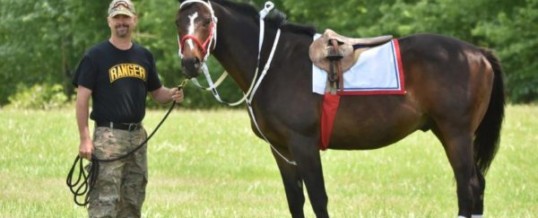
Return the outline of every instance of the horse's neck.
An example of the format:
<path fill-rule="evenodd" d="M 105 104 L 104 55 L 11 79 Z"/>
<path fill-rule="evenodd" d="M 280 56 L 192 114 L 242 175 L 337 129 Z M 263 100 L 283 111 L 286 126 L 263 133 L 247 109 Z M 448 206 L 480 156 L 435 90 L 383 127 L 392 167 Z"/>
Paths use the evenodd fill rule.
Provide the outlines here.
<path fill-rule="evenodd" d="M 212 53 L 224 68 L 231 75 L 242 90 L 246 92 L 254 78 L 257 68 L 266 65 L 275 40 L 276 29 L 267 25 L 264 31 L 264 41 L 259 62 L 258 61 L 258 51 L 260 30 L 258 21 L 255 15 L 245 15 L 235 11 L 230 11 L 219 5 L 215 9 L 215 14 L 219 19 L 216 50 Z M 311 39 L 304 40 L 293 37 L 282 31 L 278 44 L 279 47 L 284 46 L 288 43 L 303 43 L 306 50 L 304 58 L 308 62 L 308 43 Z M 277 59 L 283 56 L 294 56 L 287 51 L 285 55 L 276 53 L 274 58 Z M 302 57 L 294 57 L 293 61 L 301 61 Z M 264 69 L 258 69 L 258 76 Z M 278 68 L 283 66 L 270 66 Z M 293 38 L 293 40 L 288 42 L 287 40 Z"/>
<path fill-rule="evenodd" d="M 241 23 L 240 20 L 249 20 L 247 19 L 232 19 L 224 20 L 223 18 L 219 18 L 219 23 L 222 24 L 218 26 L 217 43 L 216 50 L 212 53 L 215 57 L 229 74 L 233 77 L 243 91 L 247 90 L 253 78 L 257 66 L 258 48 L 258 43 L 259 27 L 254 23 Z"/>

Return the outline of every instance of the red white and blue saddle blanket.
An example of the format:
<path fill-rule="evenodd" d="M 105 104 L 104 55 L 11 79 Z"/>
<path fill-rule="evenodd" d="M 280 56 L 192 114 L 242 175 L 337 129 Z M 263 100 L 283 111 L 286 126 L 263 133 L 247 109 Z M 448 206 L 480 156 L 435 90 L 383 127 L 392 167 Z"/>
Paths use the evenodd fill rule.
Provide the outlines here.
<path fill-rule="evenodd" d="M 397 94 L 405 94 L 404 74 L 399 49 L 397 38 L 389 42 L 362 52 L 357 62 L 347 71 L 343 73 L 344 80 L 343 83 L 343 92 L 338 92 L 339 95 L 374 95 Z M 328 73 L 313 64 L 313 93 L 325 94 Z"/>
<path fill-rule="evenodd" d="M 328 73 L 318 67 L 313 65 L 313 92 L 323 95 L 322 111 L 320 120 L 321 128 L 320 126 L 321 136 L 319 146 L 322 151 L 329 147 L 330 139 L 332 134 L 336 113 L 338 109 L 341 95 L 405 95 L 404 71 L 400 55 L 398 40 L 394 39 L 392 41 L 365 51 L 361 54 L 358 61 L 347 71 L 343 73 L 344 80 L 343 83 L 343 91 L 339 91 L 334 95 L 329 93 L 325 93 Z"/>

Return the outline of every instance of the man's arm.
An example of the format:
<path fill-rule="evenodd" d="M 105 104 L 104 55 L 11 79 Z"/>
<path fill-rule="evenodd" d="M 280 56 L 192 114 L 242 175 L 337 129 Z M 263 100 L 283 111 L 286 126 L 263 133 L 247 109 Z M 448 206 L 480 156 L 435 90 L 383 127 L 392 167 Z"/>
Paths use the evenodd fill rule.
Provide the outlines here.
<path fill-rule="evenodd" d="M 79 156 L 89 160 L 91 160 L 92 153 L 93 149 L 93 145 L 88 124 L 89 118 L 89 100 L 91 96 L 92 92 L 91 90 L 85 87 L 79 85 L 77 89 L 76 110 L 76 116 L 79 133 L 80 138 L 79 151 Z"/>
<path fill-rule="evenodd" d="M 183 91 L 182 89 L 174 88 L 169 88 L 162 86 L 160 88 L 156 90 L 151 92 L 151 94 L 154 100 L 161 104 L 165 104 L 173 100 L 177 103 L 181 103 L 183 100 Z"/>

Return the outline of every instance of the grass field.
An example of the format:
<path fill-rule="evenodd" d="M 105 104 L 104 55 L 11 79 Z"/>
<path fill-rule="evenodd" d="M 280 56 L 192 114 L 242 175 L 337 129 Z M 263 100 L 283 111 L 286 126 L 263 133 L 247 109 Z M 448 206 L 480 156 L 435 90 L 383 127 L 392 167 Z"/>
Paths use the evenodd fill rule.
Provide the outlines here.
<path fill-rule="evenodd" d="M 178 109 L 172 113 L 168 120 L 150 142 L 148 151 L 150 174 L 147 197 L 144 207 L 144 217 L 268 217 L 289 217 L 283 186 L 274 160 L 266 143 L 254 137 L 250 129 L 246 111 L 185 111 Z M 417 132 L 394 145 L 373 151 L 329 151 L 321 153 L 329 199 L 329 211 L 332 217 L 456 217 L 457 206 L 453 176 L 443 150 L 438 141 L 430 133 Z M 0 218 L 35 217 L 86 217 L 86 210 L 75 205 L 65 183 L 65 178 L 78 150 L 78 138 L 73 109 L 56 111 L 30 111 L 0 110 Z M 508 106 L 503 130 L 501 147 L 487 177 L 486 201 L 486 217 L 538 217 L 538 145 L 538 106 Z M 151 132 L 165 111 L 149 111 L 145 121 L 146 129 Z M 314 217 L 308 201 L 304 208 L 308 217 Z"/>

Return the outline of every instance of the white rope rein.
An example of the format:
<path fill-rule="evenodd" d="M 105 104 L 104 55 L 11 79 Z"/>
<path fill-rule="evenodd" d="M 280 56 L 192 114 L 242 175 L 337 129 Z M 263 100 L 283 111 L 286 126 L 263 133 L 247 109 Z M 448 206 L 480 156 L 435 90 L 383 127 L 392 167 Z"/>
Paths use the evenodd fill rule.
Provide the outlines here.
<path fill-rule="evenodd" d="M 251 105 L 255 94 L 260 85 L 268 71 L 278 44 L 280 37 L 281 30 L 278 28 L 274 41 L 269 57 L 265 65 L 261 75 L 257 81 L 251 94 L 247 101 L 248 108 L 249 114 L 258 131 L 265 141 L 270 144 L 271 149 L 279 156 L 289 164 L 292 165 L 297 165 L 295 161 L 292 161 L 288 159 L 282 154 L 274 147 L 263 133 L 260 128 L 257 122 L 253 109 Z M 269 1 L 265 3 L 264 9 L 260 11 L 260 30 L 259 43 L 258 62 L 255 75 L 257 75 L 260 61 L 261 49 L 263 44 L 264 32 L 265 26 L 264 19 L 268 14 L 274 7 L 274 4 Z M 256 81 L 255 77 L 252 82 Z"/>

